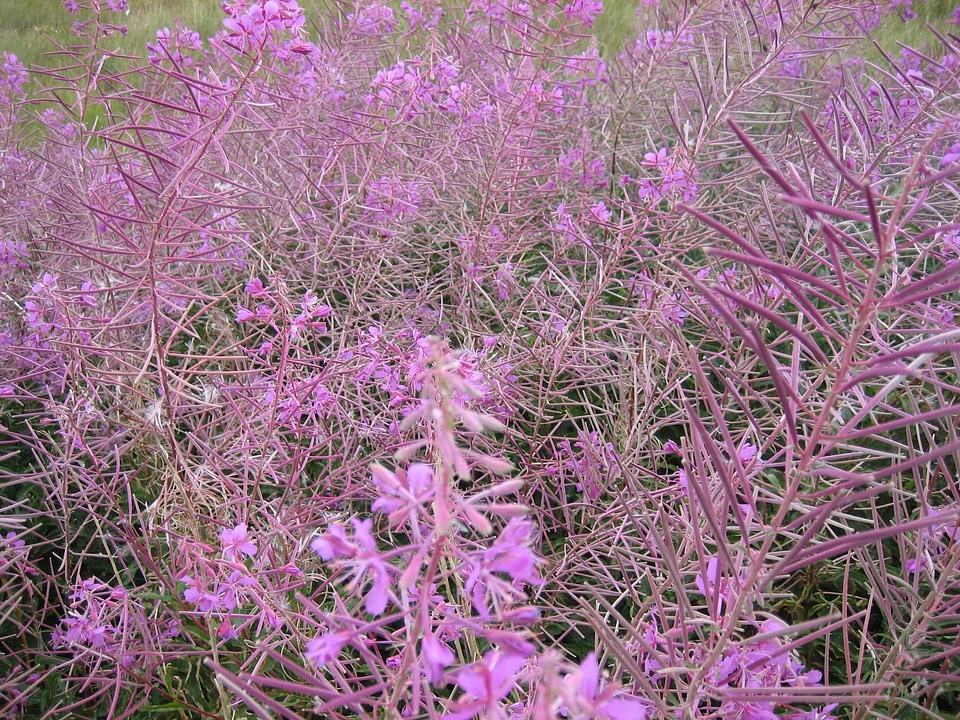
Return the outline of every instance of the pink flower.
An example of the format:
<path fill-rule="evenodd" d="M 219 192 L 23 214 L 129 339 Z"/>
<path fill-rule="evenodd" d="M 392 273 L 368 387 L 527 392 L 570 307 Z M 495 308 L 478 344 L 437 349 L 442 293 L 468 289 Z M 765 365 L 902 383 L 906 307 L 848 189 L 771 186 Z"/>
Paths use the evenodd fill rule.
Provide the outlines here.
<path fill-rule="evenodd" d="M 757 456 L 757 447 L 750 443 L 746 443 L 737 451 L 738 459 L 744 464 L 748 464 Z"/>
<path fill-rule="evenodd" d="M 425 664 L 425 670 L 428 680 L 434 685 L 440 684 L 446 667 L 454 663 L 455 656 L 452 650 L 433 633 L 428 631 L 424 633 L 421 645 L 422 654 Z"/>
<path fill-rule="evenodd" d="M 232 640 L 238 638 L 238 634 L 232 623 L 229 615 L 225 615 L 222 619 L 216 631 L 216 636 L 223 640 Z"/>
<path fill-rule="evenodd" d="M 15 532 L 11 531 L 4 537 L 5 543 L 10 547 L 15 549 L 19 549 L 25 547 L 25 541 L 21 539 L 17 536 Z"/>
<path fill-rule="evenodd" d="M 919 559 L 915 558 L 909 558 L 905 561 L 904 568 L 910 575 L 927 569 L 928 564 L 925 557 L 920 557 Z"/>
<path fill-rule="evenodd" d="M 253 297 L 264 297 L 266 293 L 265 288 L 260 278 L 254 278 L 245 285 L 245 291 Z"/>
<path fill-rule="evenodd" d="M 241 602 L 245 598 L 246 592 L 244 588 L 254 586 L 257 582 L 251 577 L 242 575 L 240 571 L 234 571 L 226 581 L 221 583 L 218 587 L 217 593 L 224 608 L 229 611 L 233 611 Z"/>
<path fill-rule="evenodd" d="M 218 594 L 205 591 L 199 588 L 191 577 L 183 577 L 182 580 L 188 586 L 184 591 L 184 599 L 188 602 L 195 605 L 198 611 L 205 613 L 220 611 L 223 607 L 222 600 Z"/>
<path fill-rule="evenodd" d="M 314 539 L 311 543 L 311 547 L 325 562 L 346 557 L 351 558 L 360 551 L 356 545 L 350 542 L 346 535 L 346 528 L 338 523 L 330 526 L 326 533 Z"/>
<path fill-rule="evenodd" d="M 533 524 L 527 518 L 512 518 L 496 542 L 483 554 L 491 572 L 502 572 L 508 574 L 515 581 L 538 583 L 540 579 L 536 567 L 538 559 L 529 546 L 533 530 Z"/>
<path fill-rule="evenodd" d="M 820 708 L 800 713 L 796 713 L 785 716 L 785 720 L 835 720 L 835 716 L 831 712 L 838 707 L 838 703 L 832 703 Z"/>
<path fill-rule="evenodd" d="M 600 201 L 590 207 L 590 210 L 596 220 L 597 220 L 601 223 L 605 223 L 609 222 L 612 215 L 611 211 L 608 209 L 603 201 Z"/>
<path fill-rule="evenodd" d="M 219 535 L 223 551 L 224 558 L 229 561 L 239 561 L 241 555 L 254 556 L 257 551 L 257 546 L 251 538 L 247 530 L 247 524 L 240 524 L 231 529 L 224 529 Z"/>
<path fill-rule="evenodd" d="M 414 523 L 419 510 L 433 495 L 433 467 L 418 463 L 410 466 L 406 472 L 399 470 L 394 473 L 376 464 L 371 466 L 373 484 L 380 490 L 380 496 L 372 505 L 372 510 L 388 513 L 391 526 L 400 525 L 405 520 Z"/>
<path fill-rule="evenodd" d="M 289 31 L 294 38 L 300 39 L 305 21 L 303 11 L 295 0 L 258 0 L 248 5 L 244 1 L 233 5 L 226 2 L 222 6 L 228 17 L 222 22 L 228 32 L 229 44 L 242 52 L 249 48 L 264 45 L 271 32 Z"/>
<path fill-rule="evenodd" d="M 480 661 L 462 669 L 457 676 L 456 683 L 468 696 L 453 704 L 452 711 L 446 715 L 447 720 L 467 720 L 481 714 L 488 718 L 504 717 L 498 702 L 510 693 L 515 686 L 518 672 L 525 662 L 525 658 L 521 655 L 497 651 L 489 653 Z"/>
<path fill-rule="evenodd" d="M 706 571 L 706 577 L 698 573 L 695 580 L 696 586 L 700 593 L 704 595 L 707 600 L 711 613 L 716 609 L 717 614 L 723 614 L 724 604 L 730 600 L 731 588 L 728 580 L 720 574 L 718 558 L 714 556 L 708 560 Z"/>
<path fill-rule="evenodd" d="M 732 703 L 724 703 L 721 712 L 730 717 L 738 717 L 744 720 L 780 720 L 773 710 L 773 703 L 767 702 L 734 702 Z"/>
<path fill-rule="evenodd" d="M 376 541 L 371 532 L 372 519 L 361 521 L 355 518 L 351 520 L 354 531 L 353 542 L 347 537 L 345 528 L 338 524 L 332 525 L 327 533 L 316 538 L 311 543 L 311 548 L 325 560 L 346 559 L 345 565 L 352 568 L 354 577 L 351 585 L 356 585 L 366 576 L 372 578 L 372 584 L 366 595 L 365 609 L 370 615 L 378 616 L 384 612 L 389 601 L 390 567 L 378 551 Z"/>
<path fill-rule="evenodd" d="M 497 607 L 523 596 L 516 583 L 539 584 L 541 580 L 537 571 L 540 560 L 529 547 L 533 526 L 529 519 L 514 517 L 494 544 L 481 554 L 468 557 L 466 562 L 469 572 L 464 588 L 470 593 L 476 610 L 483 617 L 490 617 L 488 599 L 492 599 Z M 504 573 L 510 576 L 512 582 L 506 581 L 493 573 Z"/>
<path fill-rule="evenodd" d="M 350 639 L 349 633 L 345 631 L 337 631 L 322 635 L 308 642 L 306 647 L 305 658 L 318 667 L 322 667 L 335 659 Z"/>
<path fill-rule="evenodd" d="M 666 147 L 662 147 L 655 152 L 649 152 L 645 153 L 643 162 L 641 160 L 641 165 L 645 167 L 656 168 L 662 168 L 667 166 L 668 149 Z"/>
<path fill-rule="evenodd" d="M 943 155 L 941 159 L 941 167 L 946 167 L 958 162 L 960 162 L 960 142 L 959 142 L 952 145 Z M 958 12 L 960 12 L 960 8 L 958 8 Z"/>
<path fill-rule="evenodd" d="M 610 720 L 646 720 L 650 712 L 650 706 L 638 699 L 619 694 L 616 685 L 602 685 L 600 678 L 600 668 L 595 654 L 591 652 L 581 664 L 578 675 L 573 678 L 573 696 L 568 699 L 568 704 L 580 711 L 574 714 L 579 717 L 604 717 Z"/>
<path fill-rule="evenodd" d="M 603 4 L 602 0 L 575 0 L 564 7 L 564 13 L 568 18 L 580 20 L 586 28 L 590 28 L 593 24 L 597 17 L 603 13 Z"/>

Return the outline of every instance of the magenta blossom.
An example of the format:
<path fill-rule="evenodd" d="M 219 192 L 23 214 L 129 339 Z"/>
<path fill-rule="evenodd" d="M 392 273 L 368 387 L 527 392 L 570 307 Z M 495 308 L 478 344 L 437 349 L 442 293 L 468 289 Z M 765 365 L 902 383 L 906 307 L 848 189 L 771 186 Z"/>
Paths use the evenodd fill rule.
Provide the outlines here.
<path fill-rule="evenodd" d="M 484 559 L 491 571 L 506 573 L 515 581 L 539 583 L 540 579 L 536 567 L 539 561 L 537 557 L 529 547 L 534 529 L 531 521 L 525 518 L 512 518 L 494 544 L 484 552 Z"/>
<path fill-rule="evenodd" d="M 350 634 L 343 630 L 327 633 L 311 640 L 307 644 L 305 654 L 307 660 L 318 667 L 322 667 L 336 659 L 343 648 L 350 640 Z"/>
<path fill-rule="evenodd" d="M 602 0 L 575 0 L 564 7 L 564 13 L 568 18 L 573 19 L 580 20 L 586 28 L 591 28 L 597 17 L 603 13 L 603 4 Z"/>
<path fill-rule="evenodd" d="M 838 707 L 838 703 L 832 703 L 820 708 L 801 713 L 796 713 L 785 716 L 785 720 L 836 720 L 835 716 L 831 712 Z"/>
<path fill-rule="evenodd" d="M 380 492 L 379 498 L 372 505 L 372 510 L 387 513 L 391 526 L 395 527 L 406 521 L 415 524 L 418 511 L 433 495 L 433 468 L 425 464 L 414 463 L 406 471 L 400 470 L 394 473 L 377 464 L 371 465 L 372 481 Z"/>
<path fill-rule="evenodd" d="M 525 658 L 521 655 L 495 651 L 484 656 L 483 660 L 462 669 L 457 676 L 456 683 L 464 691 L 466 696 L 454 704 L 451 712 L 446 715 L 447 720 L 466 720 L 480 715 L 484 718 L 507 718 L 499 702 L 508 695 L 516 685 L 518 672 L 525 663 Z"/>
<path fill-rule="evenodd" d="M 421 648 L 424 661 L 424 670 L 431 684 L 439 685 L 442 681 L 445 668 L 454 663 L 456 658 L 452 650 L 433 633 L 428 631 L 424 633 L 421 644 Z"/>
<path fill-rule="evenodd" d="M 732 589 L 729 580 L 723 577 L 719 569 L 718 557 L 714 556 L 709 559 L 707 564 L 706 575 L 698 573 L 695 579 L 695 583 L 698 590 L 707 600 L 711 613 L 716 609 L 717 614 L 722 614 L 725 605 L 731 598 Z"/>
<path fill-rule="evenodd" d="M 257 546 L 248 533 L 246 524 L 242 523 L 231 529 L 224 529 L 219 535 L 222 547 L 224 558 L 228 561 L 239 561 L 242 555 L 253 556 L 257 553 Z"/>
<path fill-rule="evenodd" d="M 378 616 L 384 612 L 389 601 L 390 574 L 391 568 L 377 549 L 377 543 L 371 532 L 372 520 L 368 519 L 361 521 L 355 518 L 350 520 L 354 530 L 354 537 L 352 541 L 347 537 L 345 527 L 339 524 L 332 525 L 326 533 L 314 539 L 311 543 L 311 548 L 327 561 L 344 560 L 343 564 L 352 568 L 354 577 L 351 587 L 359 583 L 366 575 L 372 579 L 372 585 L 366 596 L 365 608 L 370 615 Z"/>
<path fill-rule="evenodd" d="M 513 518 L 492 546 L 480 555 L 474 555 L 468 558 L 469 575 L 464 586 L 466 591 L 471 593 L 474 606 L 483 618 L 491 614 L 486 600 L 491 597 L 498 607 L 523 596 L 517 585 L 521 583 L 539 584 L 541 580 L 537 570 L 540 560 L 529 546 L 532 539 L 533 525 L 527 518 Z M 511 577 L 511 584 L 494 574 L 503 573 Z"/>
<path fill-rule="evenodd" d="M 580 665 L 579 671 L 567 677 L 569 691 L 565 699 L 569 716 L 577 717 L 602 718 L 606 720 L 645 720 L 649 717 L 651 706 L 638 699 L 619 693 L 616 685 L 602 683 L 599 664 L 595 654 L 591 652 Z"/>
<path fill-rule="evenodd" d="M 198 586 L 192 577 L 184 576 L 181 579 L 187 586 L 183 594 L 186 601 L 196 606 L 197 610 L 203 613 L 218 612 L 224 608 L 222 599 L 218 593 L 209 592 Z"/>

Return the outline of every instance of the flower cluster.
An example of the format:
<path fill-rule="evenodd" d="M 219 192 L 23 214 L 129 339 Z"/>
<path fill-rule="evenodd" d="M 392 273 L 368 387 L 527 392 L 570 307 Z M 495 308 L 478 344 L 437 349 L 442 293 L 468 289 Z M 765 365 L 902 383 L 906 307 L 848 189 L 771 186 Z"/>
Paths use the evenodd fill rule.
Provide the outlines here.
<path fill-rule="evenodd" d="M 956 437 L 960 245 L 956 220 L 960 55 L 942 3 L 921 10 L 941 31 L 920 48 L 861 58 L 870 31 L 897 32 L 909 2 L 642 1 L 629 36 L 614 36 L 600 0 L 334 1 L 312 18 L 293 0 L 226 0 L 224 25 L 213 39 L 171 21 L 136 55 L 106 37 L 129 0 L 67 0 L 75 36 L 38 60 L 0 54 L 0 598 L 0 715 L 141 718 L 169 707 L 195 717 L 237 714 L 517 720 L 824 720 L 838 713 L 827 701 L 856 698 L 888 715 L 957 715 L 958 597 Z"/>
<path fill-rule="evenodd" d="M 807 716 L 803 713 L 787 712 L 785 716 L 776 711 L 784 709 L 782 703 L 775 700 L 761 700 L 765 691 L 782 690 L 786 693 L 792 688 L 811 688 L 821 685 L 822 674 L 815 670 L 807 670 L 797 657 L 796 651 L 789 648 L 790 627 L 776 617 L 757 618 L 750 616 L 744 623 L 754 636 L 732 644 L 717 653 L 712 643 L 716 636 L 688 645 L 681 658 L 676 640 L 680 632 L 661 630 L 661 622 L 655 614 L 642 623 L 642 638 L 628 644 L 638 655 L 639 664 L 654 684 L 669 682 L 670 668 L 679 666 L 703 668 L 712 692 L 721 700 L 715 709 L 718 717 L 734 720 L 769 719 L 787 717 L 796 720 Z M 816 711 L 825 720 L 836 705 L 830 705 Z M 712 703 L 704 698 L 704 709 Z"/>
<path fill-rule="evenodd" d="M 420 382 L 425 405 L 416 411 L 428 420 L 428 444 L 441 460 L 437 466 L 417 462 L 393 471 L 375 463 L 371 468 L 371 484 L 376 493 L 373 511 L 385 515 L 390 527 L 401 531 L 408 541 L 384 553 L 373 535 L 373 519 L 351 518 L 349 527 L 335 522 L 311 541 L 311 548 L 338 573 L 350 578 L 346 591 L 363 594 L 365 614 L 377 618 L 393 606 L 417 644 L 397 648 L 396 660 L 387 663 L 396 670 L 413 665 L 430 684 L 440 686 L 456 681 L 466 696 L 452 705 L 453 717 L 471 717 L 483 707 L 492 712 L 515 685 L 514 672 L 534 651 L 522 628 L 536 621 L 537 611 L 524 606 L 528 588 L 540 585 L 540 559 L 533 549 L 535 530 L 522 505 L 499 500 L 517 491 L 522 483 L 498 479 L 482 490 L 462 493 L 453 481 L 472 477 L 471 462 L 491 473 L 504 473 L 510 466 L 498 458 L 466 452 L 454 442 L 454 419 L 465 417 L 466 410 L 455 404 L 455 394 L 474 396 L 480 394 L 458 372 L 462 359 L 444 348 L 435 338 L 427 338 Z M 323 631 L 306 645 L 305 658 L 319 668 L 334 662 L 349 647 L 363 653 L 365 631 L 355 629 L 365 625 L 361 618 L 329 615 L 323 619 Z M 463 667 L 455 676 L 450 670 L 467 647 L 456 641 L 467 636 L 482 637 L 501 648 Z M 480 429 L 500 427 L 493 419 L 471 412 L 471 416 Z M 494 536 L 496 516 L 510 518 Z M 440 586 L 460 589 L 453 597 L 437 591 Z M 426 444 L 420 440 L 408 446 L 411 452 Z M 470 609 L 458 597 L 470 598 Z"/>
<path fill-rule="evenodd" d="M 566 439 L 560 441 L 556 454 L 557 463 L 548 467 L 546 471 L 550 476 L 560 479 L 568 477 L 576 481 L 576 489 L 591 501 L 595 501 L 613 485 L 620 476 L 620 457 L 612 442 L 604 442 L 598 430 L 587 432 L 580 430 L 576 441 Z"/>
<path fill-rule="evenodd" d="M 149 64 L 156 65 L 169 62 L 175 67 L 182 68 L 193 66 L 198 62 L 197 57 L 203 53 L 203 46 L 199 33 L 193 31 L 177 22 L 172 30 L 166 26 L 156 32 L 156 41 L 147 45 L 147 56 Z"/>
<path fill-rule="evenodd" d="M 637 185 L 637 194 L 640 200 L 649 203 L 658 203 L 663 200 L 691 202 L 695 200 L 698 192 L 697 178 L 698 172 L 695 165 L 682 148 L 671 151 L 664 146 L 655 152 L 646 153 L 640 165 L 653 175 L 630 181 Z"/>
<path fill-rule="evenodd" d="M 587 28 L 592 27 L 597 18 L 603 13 L 603 4 L 602 0 L 577 0 L 564 6 L 564 12 L 567 18 L 578 20 Z"/>
<path fill-rule="evenodd" d="M 0 578 L 7 576 L 23 580 L 37 575 L 38 571 L 29 560 L 29 551 L 24 540 L 14 531 L 10 531 L 4 537 L 0 538 Z M 2 390 L 0 390 L 0 397 L 2 397 Z"/>
<path fill-rule="evenodd" d="M 216 635 L 222 642 L 239 638 L 242 633 L 257 636 L 277 630 L 284 624 L 279 610 L 288 595 L 302 584 L 303 572 L 292 562 L 278 568 L 268 567 L 265 560 L 258 558 L 258 546 L 245 523 L 222 529 L 219 534 L 220 558 L 211 557 L 206 547 L 196 544 L 186 544 L 183 564 L 189 567 L 178 579 L 185 587 L 182 594 L 185 602 L 194 607 L 183 616 L 207 619 L 216 625 Z"/>
<path fill-rule="evenodd" d="M 942 521 L 933 524 L 919 532 L 916 553 L 904 560 L 904 570 L 909 574 L 924 574 L 936 572 L 947 558 L 948 553 L 958 547 L 957 542 L 960 538 L 960 523 L 956 519 L 954 508 L 928 508 L 925 514 L 930 519 L 943 516 Z"/>
<path fill-rule="evenodd" d="M 388 337 L 379 326 L 369 326 L 360 336 L 356 349 L 347 350 L 342 357 L 355 365 L 357 382 L 372 385 L 385 395 L 388 406 L 402 408 L 407 416 L 422 405 L 421 395 L 425 387 L 426 371 L 430 363 L 431 341 L 429 336 L 424 336 L 416 326 L 405 328 Z M 483 340 L 483 346 L 479 351 L 467 350 L 461 352 L 449 371 L 456 377 L 450 401 L 464 412 L 477 410 L 505 420 L 511 384 L 516 381 L 512 366 L 495 355 L 497 337 L 489 336 Z"/>
<path fill-rule="evenodd" d="M 9 105 L 24 92 L 23 88 L 28 79 L 26 71 L 22 63 L 18 60 L 17 56 L 10 53 L 3 53 L 0 57 L 1 62 L 0 67 L 0 105 Z"/>
<path fill-rule="evenodd" d="M 132 643 L 137 636 L 141 636 L 138 641 L 151 645 L 159 644 L 179 636 L 179 622 L 171 616 L 148 617 L 142 600 L 122 586 L 112 586 L 93 576 L 76 583 L 68 597 L 69 603 L 63 618 L 53 633 L 51 643 L 54 648 L 71 652 L 88 664 L 107 662 L 125 667 L 141 666 L 146 659 L 135 654 Z"/>
<path fill-rule="evenodd" d="M 328 330 L 325 321 L 331 314 L 330 306 L 321 302 L 313 291 L 304 291 L 301 301 L 296 304 L 288 301 L 274 289 L 265 287 L 259 278 L 255 278 L 246 284 L 244 289 L 248 296 L 257 304 L 253 306 L 238 305 L 235 318 L 238 323 L 257 325 L 265 339 L 255 352 L 259 355 L 267 357 L 280 345 L 302 343 L 308 341 L 313 333 L 324 333 Z"/>
<path fill-rule="evenodd" d="M 260 0 L 231 2 L 224 0 L 221 7 L 228 17 L 222 22 L 226 31 L 226 43 L 241 52 L 261 50 L 279 34 L 287 33 L 296 40 L 300 40 L 304 33 L 305 18 L 303 10 L 295 0 Z"/>

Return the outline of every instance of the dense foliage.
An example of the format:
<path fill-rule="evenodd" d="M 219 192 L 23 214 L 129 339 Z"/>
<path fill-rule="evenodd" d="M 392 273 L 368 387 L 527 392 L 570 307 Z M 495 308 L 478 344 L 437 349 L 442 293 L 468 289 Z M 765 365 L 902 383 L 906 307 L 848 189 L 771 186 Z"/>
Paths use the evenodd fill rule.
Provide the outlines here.
<path fill-rule="evenodd" d="M 738 720 L 955 717 L 960 710 L 960 440 L 958 436 L 960 333 L 960 38 L 931 33 L 929 46 L 868 62 L 870 32 L 891 12 L 910 22 L 911 4 L 829 0 L 641 0 L 635 37 L 605 57 L 589 32 L 602 1 L 335 2 L 309 15 L 292 0 L 226 1 L 223 30 L 207 41 L 179 23 L 159 31 L 142 61 L 105 50 L 122 25 L 124 0 L 68 0 L 78 36 L 31 79 L 14 56 L 0 55 L 0 580 L 0 716 L 38 718 L 240 717 Z"/>

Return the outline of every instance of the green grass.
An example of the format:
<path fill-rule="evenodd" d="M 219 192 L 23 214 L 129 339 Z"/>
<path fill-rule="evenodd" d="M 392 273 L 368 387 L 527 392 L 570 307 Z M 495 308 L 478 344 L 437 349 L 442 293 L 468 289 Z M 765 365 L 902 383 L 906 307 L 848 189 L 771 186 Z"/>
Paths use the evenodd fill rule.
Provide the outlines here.
<path fill-rule="evenodd" d="M 60 0 L 0 0 L 0 52 L 12 52 L 28 67 L 47 64 L 42 53 L 52 50 L 46 35 L 63 44 L 71 44 L 72 24 L 79 18 L 68 13 Z M 146 44 L 154 39 L 157 29 L 173 25 L 175 17 L 205 38 L 214 34 L 221 26 L 223 15 L 217 0 L 129 0 L 129 13 L 116 15 L 116 24 L 127 24 L 128 30 L 126 37 L 116 33 L 103 41 L 105 48 L 143 57 L 146 53 Z M 948 19 L 958 0 L 914 0 L 919 17 L 906 23 L 894 17 L 884 24 L 877 36 L 878 44 L 887 52 L 895 56 L 899 53 L 898 43 L 905 43 L 936 54 L 935 40 L 925 27 L 929 23 L 942 33 L 957 31 Z M 605 0 L 605 14 L 599 18 L 594 28 L 602 51 L 606 54 L 614 53 L 634 30 L 637 0 Z M 308 16 L 316 12 L 314 2 L 303 0 Z"/>
<path fill-rule="evenodd" d="M 942 36 L 951 33 L 956 34 L 960 28 L 950 21 L 950 15 L 957 6 L 959 0 L 929 0 L 925 2 L 914 0 L 914 9 L 917 13 L 917 18 L 906 22 L 897 18 L 889 18 L 882 26 L 876 36 L 877 42 L 884 51 L 893 57 L 898 57 L 901 44 L 910 46 L 922 51 L 936 55 L 943 55 L 943 49 L 927 26 L 933 26 Z"/>
<path fill-rule="evenodd" d="M 72 24 L 81 17 L 71 15 L 65 10 L 61 0 L 0 0 L 0 52 L 14 53 L 26 67 L 47 65 L 42 54 L 52 49 L 45 35 L 62 44 L 70 44 L 72 35 Z M 126 36 L 115 34 L 104 42 L 104 48 L 118 49 L 130 55 L 146 56 L 146 43 L 153 40 L 158 29 L 172 25 L 175 17 L 205 38 L 214 34 L 220 27 L 224 16 L 217 0 L 128 0 L 129 13 L 116 15 L 116 24 L 126 24 L 129 28 Z M 637 0 L 606 0 L 606 11 L 596 24 L 596 29 L 603 50 L 616 49 L 633 27 Z M 309 0 L 303 0 L 300 4 L 306 9 L 309 17 L 315 4 Z"/>
<path fill-rule="evenodd" d="M 45 35 L 62 44 L 71 44 L 73 23 L 84 17 L 72 15 L 65 10 L 61 0 L 0 0 L 0 52 L 14 53 L 27 68 L 37 65 L 46 65 L 43 54 L 53 48 Z M 104 13 L 117 25 L 127 25 L 128 29 L 126 36 L 117 33 L 103 40 L 104 49 L 118 49 L 125 53 L 145 57 L 147 42 L 155 40 L 157 29 L 173 25 L 174 18 L 180 18 L 183 23 L 204 37 L 212 36 L 222 24 L 223 13 L 216 0 L 128 0 L 129 14 Z"/>

